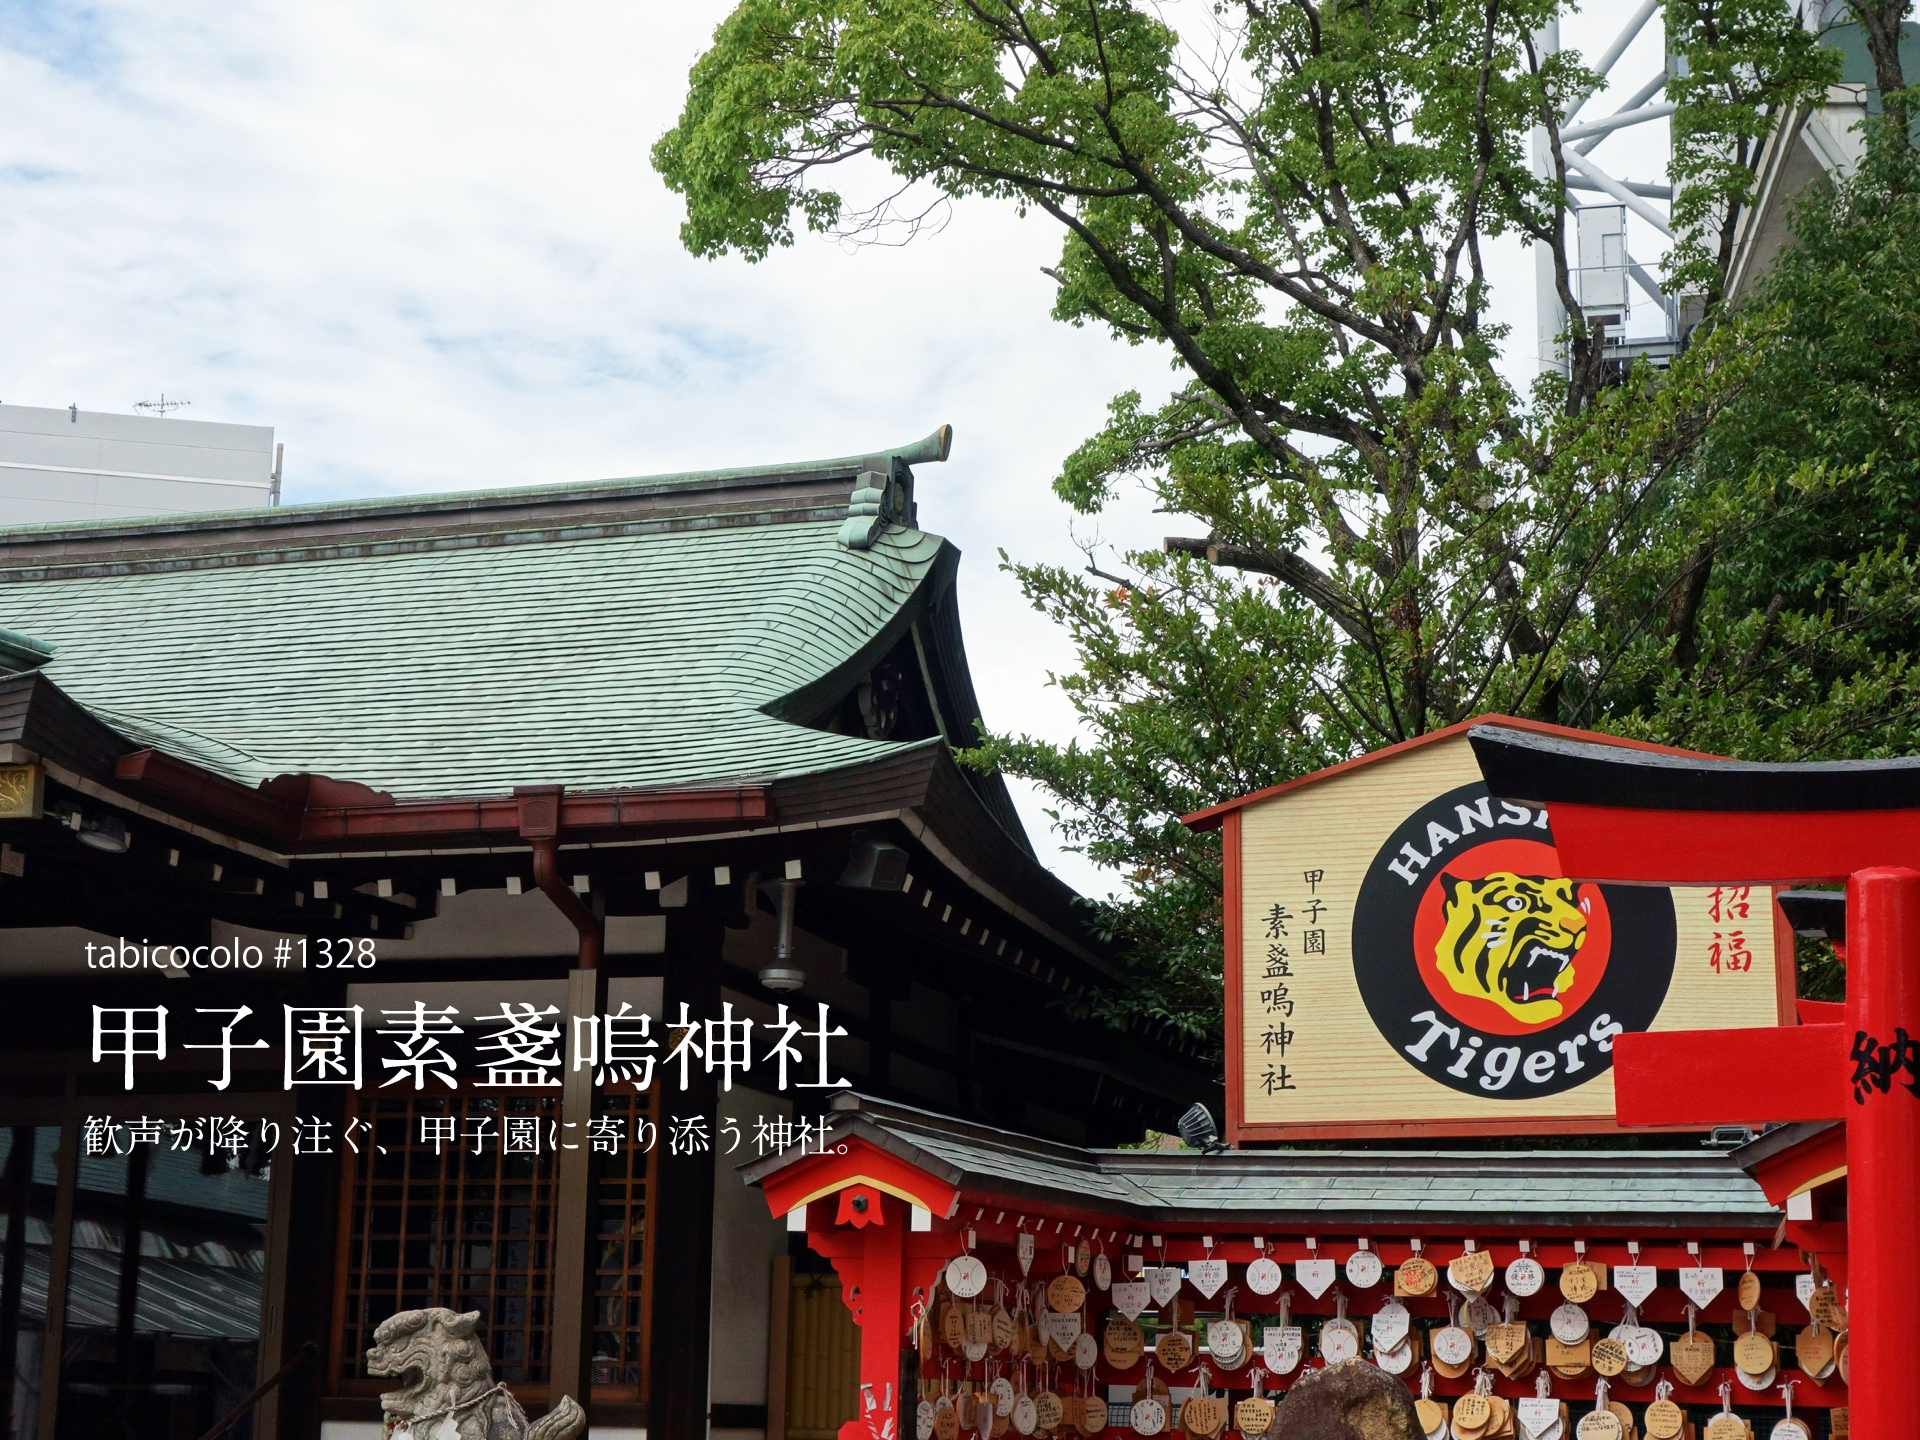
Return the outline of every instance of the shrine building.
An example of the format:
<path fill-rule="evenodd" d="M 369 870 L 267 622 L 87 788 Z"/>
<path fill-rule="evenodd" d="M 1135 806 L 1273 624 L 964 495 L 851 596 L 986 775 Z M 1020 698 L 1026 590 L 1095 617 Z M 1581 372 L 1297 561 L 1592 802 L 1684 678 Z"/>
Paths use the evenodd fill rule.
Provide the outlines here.
<path fill-rule="evenodd" d="M 119 1434 L 194 1440 L 263 1381 L 279 1378 L 230 1434 L 257 1440 L 369 1440 L 384 1433 L 364 1355 L 380 1320 L 419 1306 L 474 1311 L 496 1371 L 535 1417 L 563 1393 L 586 1405 L 594 1437 L 823 1436 L 851 1414 L 857 1334 L 830 1264 L 795 1243 L 735 1167 L 819 1133 L 835 1089 L 1073 1144 L 1117 1144 L 1218 1093 L 1205 1064 L 1171 1032 L 1112 1030 L 1088 1012 L 1125 982 L 1074 895 L 1035 858 L 1001 780 L 955 763 L 980 723 L 956 606 L 957 550 L 918 524 L 915 469 L 946 458 L 945 429 L 915 445 L 843 460 L 584 484 L 0 530 L 0 1407 L 20 1440 Z M 482 1016 L 526 1018 L 520 1050 L 490 1049 Z"/>

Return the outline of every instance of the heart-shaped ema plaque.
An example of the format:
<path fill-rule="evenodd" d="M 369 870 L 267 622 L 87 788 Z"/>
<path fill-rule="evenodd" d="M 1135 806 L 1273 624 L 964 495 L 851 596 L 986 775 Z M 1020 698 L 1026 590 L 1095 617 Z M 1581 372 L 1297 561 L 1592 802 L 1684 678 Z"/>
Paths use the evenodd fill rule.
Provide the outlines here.
<path fill-rule="evenodd" d="M 1206 1440 L 1218 1435 L 1225 1426 L 1228 1410 L 1226 1398 L 1213 1396 L 1197 1396 L 1186 1401 L 1181 1410 L 1181 1425 L 1191 1435 Z"/>
<path fill-rule="evenodd" d="M 1151 1298 L 1150 1284 L 1145 1281 L 1124 1281 L 1114 1283 L 1109 1293 L 1114 1306 L 1129 1320 L 1136 1319 L 1147 1308 Z"/>
<path fill-rule="evenodd" d="M 1303 1330 L 1298 1326 L 1266 1326 L 1262 1332 L 1262 1355 L 1265 1368 L 1277 1375 L 1288 1374 L 1300 1364 L 1304 1349 Z"/>
<path fill-rule="evenodd" d="M 1324 1295 L 1335 1281 L 1335 1263 L 1326 1259 L 1306 1259 L 1296 1262 L 1295 1269 L 1296 1277 L 1303 1288 L 1314 1298 Z"/>
<path fill-rule="evenodd" d="M 1246 1269 L 1246 1281 L 1249 1289 L 1256 1295 L 1266 1296 L 1276 1293 L 1284 1282 L 1284 1272 L 1279 1264 L 1270 1258 L 1262 1256 L 1251 1262 Z"/>
<path fill-rule="evenodd" d="M 1379 1283 L 1383 1272 L 1383 1265 L 1377 1253 L 1369 1249 L 1354 1251 L 1346 1260 L 1344 1269 L 1347 1282 L 1358 1288 L 1370 1288 Z"/>
<path fill-rule="evenodd" d="M 1680 1289 L 1692 1303 L 1703 1309 L 1723 1291 L 1725 1283 L 1724 1272 L 1720 1267 L 1686 1267 L 1677 1272 Z"/>
<path fill-rule="evenodd" d="M 1160 1334 L 1155 1344 L 1155 1354 L 1159 1367 L 1171 1373 L 1176 1373 L 1186 1368 L 1194 1356 L 1194 1345 L 1191 1337 L 1180 1331 L 1167 1331 Z"/>
<path fill-rule="evenodd" d="M 1167 1417 L 1165 1405 L 1157 1399 L 1149 1398 L 1134 1402 L 1130 1414 L 1131 1427 L 1135 1433 L 1145 1436 L 1159 1435 L 1165 1428 Z"/>
<path fill-rule="evenodd" d="M 1182 1272 L 1176 1266 L 1147 1267 L 1144 1274 L 1155 1307 L 1163 1307 L 1172 1301 L 1179 1293 L 1183 1279 Z"/>
<path fill-rule="evenodd" d="M 1668 1346 L 1668 1361 L 1678 1376 L 1688 1385 L 1698 1385 L 1715 1368 L 1716 1356 L 1714 1343 L 1704 1332 L 1694 1331 L 1675 1338 Z"/>
<path fill-rule="evenodd" d="M 961 1255 L 950 1261 L 946 1268 L 945 1276 L 949 1291 L 961 1298 L 973 1298 L 984 1290 L 988 1277 L 987 1269 L 983 1262 L 973 1255 Z"/>
<path fill-rule="evenodd" d="M 1448 1282 L 1463 1293 L 1481 1294 L 1491 1282 L 1496 1269 L 1491 1255 L 1484 1251 L 1474 1250 L 1448 1261 Z"/>
<path fill-rule="evenodd" d="M 1228 1277 L 1228 1263 L 1224 1260 L 1204 1259 L 1189 1263 L 1187 1279 L 1204 1298 L 1211 1299 L 1225 1284 Z"/>
<path fill-rule="evenodd" d="M 1645 1265 L 1614 1266 L 1611 1275 L 1611 1283 L 1614 1289 L 1637 1309 L 1655 1292 L 1658 1282 L 1657 1267 Z"/>

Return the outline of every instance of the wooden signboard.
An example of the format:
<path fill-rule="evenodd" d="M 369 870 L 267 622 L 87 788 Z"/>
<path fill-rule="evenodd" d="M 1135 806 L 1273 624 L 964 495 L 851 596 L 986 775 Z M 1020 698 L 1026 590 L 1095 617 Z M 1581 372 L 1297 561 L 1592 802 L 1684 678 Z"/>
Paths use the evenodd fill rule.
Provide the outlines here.
<path fill-rule="evenodd" d="M 1793 938 L 1766 887 L 1676 889 L 1587 883 L 1562 877 L 1545 811 L 1489 798 L 1461 725 L 1193 816 L 1188 823 L 1221 825 L 1226 843 L 1228 1139 L 1245 1140 L 1614 1129 L 1613 1038 L 1624 1031 L 1728 1028 L 1792 1023 Z M 1499 722 L 1603 743 L 1609 738 L 1502 718 Z"/>

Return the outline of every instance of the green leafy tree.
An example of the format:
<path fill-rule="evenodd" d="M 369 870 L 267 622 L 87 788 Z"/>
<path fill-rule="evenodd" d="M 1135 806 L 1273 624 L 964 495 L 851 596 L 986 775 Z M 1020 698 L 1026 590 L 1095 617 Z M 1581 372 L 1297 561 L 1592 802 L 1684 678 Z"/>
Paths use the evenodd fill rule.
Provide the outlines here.
<path fill-rule="evenodd" d="M 1767 323 L 1709 334 L 1666 373 L 1607 386 L 1603 330 L 1581 310 L 1571 255 L 1560 115 L 1596 83 L 1574 55 L 1535 44 L 1553 0 L 1229 0 L 1171 8 L 1130 0 L 740 0 L 694 68 L 684 114 L 653 151 L 656 168 L 687 199 L 683 241 L 696 254 L 762 257 L 803 230 L 869 236 L 916 214 L 910 194 L 988 197 L 1059 228 L 1055 316 L 1165 351 L 1177 378 L 1169 397 L 1118 396 L 1104 428 L 1067 460 L 1055 488 L 1090 514 L 1136 483 L 1191 528 L 1106 575 L 1015 564 L 1029 597 L 1073 633 L 1082 664 L 1060 680 L 1089 732 L 1081 744 L 988 736 L 973 760 L 1037 779 L 1056 796 L 1066 837 L 1129 875 L 1131 892 L 1103 913 L 1141 972 L 1128 1006 L 1204 1032 L 1217 1014 L 1219 856 L 1176 823 L 1181 812 L 1492 709 L 1589 722 L 1616 713 L 1615 696 L 1661 701 L 1704 676 L 1739 567 L 1711 562 L 1680 518 L 1717 520 L 1716 548 L 1740 534 L 1739 503 L 1701 501 L 1688 457 L 1766 362 Z M 1770 118 L 1823 89 L 1835 63 L 1778 0 L 1669 0 L 1669 38 L 1689 59 L 1675 126 L 1686 137 L 1675 280 L 1714 300 Z M 1543 255 L 1568 318 L 1564 371 L 1518 391 L 1499 363 L 1509 337 L 1489 316 L 1491 247 L 1517 241 Z M 887 205 L 856 212 L 834 186 L 848 164 L 883 167 L 908 189 Z"/>

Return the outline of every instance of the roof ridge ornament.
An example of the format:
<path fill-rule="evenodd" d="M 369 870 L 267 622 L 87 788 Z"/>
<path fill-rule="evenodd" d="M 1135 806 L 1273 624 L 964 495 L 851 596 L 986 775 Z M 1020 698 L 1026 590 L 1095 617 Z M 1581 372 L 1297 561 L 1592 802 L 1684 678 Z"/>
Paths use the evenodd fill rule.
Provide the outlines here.
<path fill-rule="evenodd" d="M 855 550 L 870 549 L 890 525 L 916 526 L 917 521 L 911 464 L 945 462 L 951 450 L 952 425 L 943 425 L 918 442 L 866 457 L 856 475 L 847 515 L 836 537 L 842 545 Z"/>

